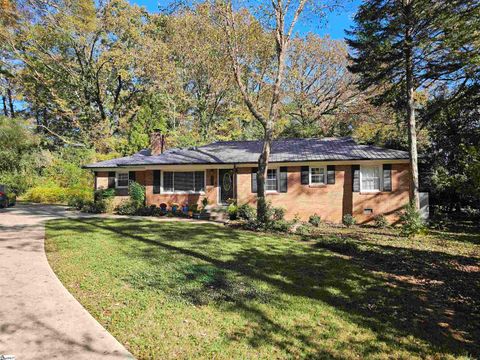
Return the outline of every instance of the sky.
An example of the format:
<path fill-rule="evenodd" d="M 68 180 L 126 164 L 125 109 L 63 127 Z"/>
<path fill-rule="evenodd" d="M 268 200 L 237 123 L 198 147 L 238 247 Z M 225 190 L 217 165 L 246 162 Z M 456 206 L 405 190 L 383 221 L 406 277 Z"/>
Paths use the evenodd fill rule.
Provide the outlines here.
<path fill-rule="evenodd" d="M 315 26 L 312 20 L 312 25 L 307 28 L 302 26 L 302 24 L 298 24 L 297 30 L 300 32 L 307 32 L 309 31 L 317 33 L 321 35 L 330 35 L 331 38 L 336 39 L 343 39 L 345 36 L 344 30 L 348 29 L 352 24 L 353 20 L 352 20 L 357 8 L 361 2 L 361 0 L 351 0 L 345 4 L 344 9 L 330 14 L 327 19 L 327 23 L 323 27 Z M 129 0 L 130 3 L 145 7 L 149 12 L 158 12 L 159 7 L 165 8 L 169 0 Z"/>

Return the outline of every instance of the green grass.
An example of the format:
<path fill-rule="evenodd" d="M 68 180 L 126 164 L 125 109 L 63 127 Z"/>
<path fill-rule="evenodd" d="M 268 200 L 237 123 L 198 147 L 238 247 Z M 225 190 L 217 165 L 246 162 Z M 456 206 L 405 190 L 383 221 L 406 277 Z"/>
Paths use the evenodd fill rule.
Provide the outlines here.
<path fill-rule="evenodd" d="M 50 264 L 63 283 L 91 314 L 139 359 L 326 358 L 338 359 L 349 358 L 473 358 L 480 355 L 480 290 L 480 238 L 477 232 L 434 232 L 413 240 L 398 237 L 395 230 L 321 227 L 314 239 L 303 240 L 293 236 L 258 234 L 214 225 L 177 222 L 160 222 L 95 218 L 90 219 L 48 221 L 46 248 Z"/>

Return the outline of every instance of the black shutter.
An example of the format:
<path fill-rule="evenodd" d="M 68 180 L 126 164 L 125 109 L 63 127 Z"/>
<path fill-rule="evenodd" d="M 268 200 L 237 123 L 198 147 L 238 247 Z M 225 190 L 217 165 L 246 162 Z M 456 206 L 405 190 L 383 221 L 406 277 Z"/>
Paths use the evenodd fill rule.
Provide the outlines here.
<path fill-rule="evenodd" d="M 352 188 L 353 192 L 360 192 L 360 166 L 358 165 L 352 165 Z"/>
<path fill-rule="evenodd" d="M 94 190 L 97 190 L 97 184 L 98 172 L 94 171 Z"/>
<path fill-rule="evenodd" d="M 153 173 L 153 194 L 159 194 L 160 192 L 161 180 L 161 171 L 159 170 L 154 170 Z"/>
<path fill-rule="evenodd" d="M 251 171 L 251 192 L 253 193 L 257 193 L 257 176 L 258 168 L 252 168 Z"/>
<path fill-rule="evenodd" d="M 280 171 L 279 188 L 279 192 L 286 193 L 288 189 L 288 168 L 286 167 L 280 167 Z"/>
<path fill-rule="evenodd" d="M 301 169 L 301 184 L 304 185 L 309 185 L 309 166 L 302 166 Z"/>
<path fill-rule="evenodd" d="M 129 171 L 129 183 L 131 182 L 135 182 L 136 180 L 136 172 L 134 171 Z"/>
<path fill-rule="evenodd" d="M 383 167 L 383 191 L 388 191 L 388 192 L 392 191 L 392 187 L 391 170 L 391 165 L 389 164 L 384 164 Z"/>
<path fill-rule="evenodd" d="M 328 165 L 327 168 L 327 184 L 335 184 L 335 165 Z"/>
<path fill-rule="evenodd" d="M 115 172 L 108 172 L 108 188 L 115 188 Z"/>

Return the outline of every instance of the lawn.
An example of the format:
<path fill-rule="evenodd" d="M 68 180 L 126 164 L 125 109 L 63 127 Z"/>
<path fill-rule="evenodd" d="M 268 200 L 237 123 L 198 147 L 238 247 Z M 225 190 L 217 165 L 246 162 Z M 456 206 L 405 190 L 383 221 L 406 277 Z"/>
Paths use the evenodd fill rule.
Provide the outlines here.
<path fill-rule="evenodd" d="M 322 227 L 315 238 L 303 239 L 293 236 L 260 234 L 208 224 L 109 219 L 56 220 L 48 222 L 46 246 L 49 262 L 61 281 L 92 315 L 139 359 L 326 358 L 390 359 L 395 358 L 477 358 L 480 354 L 480 234 L 472 230 L 449 232 L 436 231 L 412 240 L 400 238 L 394 230 Z"/>

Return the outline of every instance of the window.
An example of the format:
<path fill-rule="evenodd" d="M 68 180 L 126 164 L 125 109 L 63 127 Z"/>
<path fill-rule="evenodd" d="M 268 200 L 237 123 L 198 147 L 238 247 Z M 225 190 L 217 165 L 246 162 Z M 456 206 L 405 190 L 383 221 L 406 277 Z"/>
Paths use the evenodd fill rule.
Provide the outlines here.
<path fill-rule="evenodd" d="M 197 171 L 195 172 L 163 172 L 163 192 L 188 193 L 199 192 L 203 192 L 205 189 L 205 175 L 204 171 Z"/>
<path fill-rule="evenodd" d="M 277 169 L 269 169 L 267 170 L 266 189 L 268 191 L 277 191 L 278 187 L 277 176 Z"/>
<path fill-rule="evenodd" d="M 360 172 L 361 186 L 361 191 L 365 191 L 369 192 L 380 191 L 381 189 L 381 185 L 380 166 L 361 166 Z"/>
<path fill-rule="evenodd" d="M 116 187 L 119 188 L 124 188 L 128 187 L 129 183 L 129 174 L 128 172 L 118 173 L 117 171 L 116 176 Z"/>
<path fill-rule="evenodd" d="M 325 184 L 325 168 L 323 167 L 311 167 L 310 170 L 310 184 L 314 184 L 312 185 L 319 184 Z"/>

